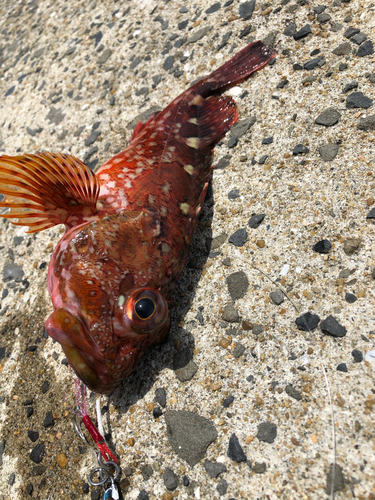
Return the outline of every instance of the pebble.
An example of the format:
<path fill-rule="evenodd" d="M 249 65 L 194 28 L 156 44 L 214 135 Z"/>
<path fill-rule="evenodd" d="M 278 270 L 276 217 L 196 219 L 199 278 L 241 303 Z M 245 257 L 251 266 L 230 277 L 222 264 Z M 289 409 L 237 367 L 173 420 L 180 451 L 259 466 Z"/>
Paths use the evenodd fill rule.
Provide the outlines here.
<path fill-rule="evenodd" d="M 230 130 L 230 135 L 231 139 L 232 137 L 237 139 L 241 137 L 254 125 L 256 121 L 256 117 L 254 116 L 250 116 L 242 120 L 239 120 Z"/>
<path fill-rule="evenodd" d="M 375 219 L 375 207 L 371 209 L 366 216 L 366 219 Z"/>
<path fill-rule="evenodd" d="M 331 335 L 335 337 L 343 337 L 347 334 L 347 329 L 340 324 L 332 315 L 329 315 L 326 319 L 321 322 L 320 326 L 323 333 Z"/>
<path fill-rule="evenodd" d="M 229 303 L 223 308 L 222 319 L 230 323 L 236 323 L 240 321 L 239 316 L 237 311 L 232 303 Z"/>
<path fill-rule="evenodd" d="M 346 108 L 348 109 L 359 108 L 366 109 L 372 106 L 373 102 L 373 100 L 367 97 L 361 92 L 353 92 L 347 96 L 346 103 Z"/>
<path fill-rule="evenodd" d="M 220 496 L 221 496 L 225 495 L 227 491 L 228 485 L 227 481 L 225 479 L 221 479 L 217 485 L 217 490 Z"/>
<path fill-rule="evenodd" d="M 258 324 L 254 324 L 253 328 L 252 329 L 252 333 L 255 335 L 259 335 L 263 332 L 263 328 L 262 326 Z"/>
<path fill-rule="evenodd" d="M 53 426 L 55 422 L 54 419 L 52 412 L 53 411 L 50 411 L 46 413 L 46 416 L 44 420 L 43 424 L 45 428 L 48 428 Z"/>
<path fill-rule="evenodd" d="M 265 472 L 267 468 L 265 463 L 263 463 L 255 462 L 255 463 L 251 468 L 252 471 L 257 474 L 261 474 Z"/>
<path fill-rule="evenodd" d="M 331 494 L 332 485 L 332 481 L 334 481 L 334 483 L 333 488 L 334 492 L 340 491 L 344 490 L 345 486 L 345 483 L 343 473 L 341 466 L 340 466 L 336 464 L 331 464 L 327 476 L 327 481 L 325 491 L 327 495 Z M 333 479 L 333 468 L 334 470 L 334 480 Z"/>
<path fill-rule="evenodd" d="M 34 408 L 31 406 L 27 408 L 27 418 L 31 417 L 32 416 L 34 412 Z"/>
<path fill-rule="evenodd" d="M 160 417 L 163 413 L 161 408 L 156 406 L 156 407 L 153 408 L 153 417 L 156 419 Z"/>
<path fill-rule="evenodd" d="M 194 362 L 192 359 L 192 355 L 191 351 L 189 347 L 183 349 L 179 352 L 175 354 L 173 361 L 173 368 L 175 372 L 177 378 L 182 382 L 184 382 L 192 379 L 198 370 L 198 366 Z"/>
<path fill-rule="evenodd" d="M 209 7 L 205 12 L 207 14 L 211 14 L 216 12 L 221 8 L 221 4 L 218 2 Z"/>
<path fill-rule="evenodd" d="M 183 477 L 183 484 L 185 487 L 189 486 L 190 482 L 189 478 L 185 475 Z"/>
<path fill-rule="evenodd" d="M 359 82 L 353 81 L 344 86 L 343 91 L 344 94 L 348 92 L 357 88 L 358 88 L 358 83 Z"/>
<path fill-rule="evenodd" d="M 85 141 L 85 146 L 87 147 L 92 145 L 98 138 L 101 134 L 101 132 L 97 130 L 92 130 L 92 131 L 88 137 Z"/>
<path fill-rule="evenodd" d="M 345 37 L 349 39 L 353 36 L 360 33 L 360 30 L 356 28 L 350 27 L 348 27 L 344 34 Z"/>
<path fill-rule="evenodd" d="M 8 480 L 8 484 L 9 486 L 13 486 L 13 485 L 15 481 L 15 473 L 11 473 Z"/>
<path fill-rule="evenodd" d="M 223 407 L 226 408 L 230 407 L 230 406 L 233 402 L 235 398 L 233 395 L 231 395 L 229 396 L 223 400 Z"/>
<path fill-rule="evenodd" d="M 103 50 L 97 61 L 98 64 L 101 65 L 105 64 L 111 56 L 113 52 L 110 48 Z"/>
<path fill-rule="evenodd" d="M 287 25 L 283 32 L 285 36 L 291 36 L 295 35 L 296 31 L 297 31 L 297 27 L 295 23 L 291 23 Z"/>
<path fill-rule="evenodd" d="M 244 297 L 247 292 L 249 287 L 249 283 L 248 279 L 246 275 L 242 270 L 237 272 L 233 273 L 226 277 L 227 284 L 229 293 L 233 302 Z"/>
<path fill-rule="evenodd" d="M 322 112 L 315 120 L 315 124 L 322 125 L 328 127 L 335 125 L 340 120 L 341 116 L 341 115 L 335 108 L 331 107 Z"/>
<path fill-rule="evenodd" d="M 137 498 L 137 500 L 149 500 L 149 496 L 146 490 L 142 489 L 144 490 L 141 490 Z"/>
<path fill-rule="evenodd" d="M 368 55 L 372 55 L 374 53 L 374 49 L 373 42 L 369 40 L 368 40 L 360 46 L 357 52 L 357 56 L 360 57 L 364 57 Z"/>
<path fill-rule="evenodd" d="M 304 38 L 311 33 L 312 33 L 311 28 L 309 24 L 308 24 L 304 26 L 298 31 L 293 35 L 293 37 L 296 41 L 301 39 Z"/>
<path fill-rule="evenodd" d="M 338 56 L 348 55 L 351 53 L 352 49 L 352 47 L 350 43 L 348 42 L 343 42 L 332 51 L 332 53 Z"/>
<path fill-rule="evenodd" d="M 317 21 L 321 24 L 328 22 L 331 18 L 331 16 L 327 13 L 322 13 L 317 16 Z"/>
<path fill-rule="evenodd" d="M 345 240 L 343 243 L 343 249 L 346 255 L 352 255 L 356 252 L 360 245 L 360 240 L 353 238 L 352 238 Z"/>
<path fill-rule="evenodd" d="M 317 328 L 318 325 L 320 321 L 320 317 L 318 315 L 310 313 L 311 312 L 307 312 L 299 316 L 296 320 L 296 324 L 298 329 L 304 331 L 312 331 Z"/>
<path fill-rule="evenodd" d="M 264 145 L 268 145 L 272 143 L 273 143 L 273 137 L 270 137 L 263 139 L 262 144 Z"/>
<path fill-rule="evenodd" d="M 252 216 L 249 221 L 248 224 L 250 228 L 255 229 L 259 227 L 259 226 L 263 221 L 266 215 L 264 214 L 259 214 L 255 215 L 252 215 Z"/>
<path fill-rule="evenodd" d="M 336 370 L 339 371 L 347 373 L 348 371 L 348 369 L 346 363 L 339 363 L 341 364 L 337 365 Z"/>
<path fill-rule="evenodd" d="M 347 292 L 345 294 L 345 301 L 351 304 L 357 301 L 357 297 L 354 294 Z"/>
<path fill-rule="evenodd" d="M 251 18 L 255 7 L 255 0 L 252 0 L 248 2 L 241 3 L 239 7 L 239 15 L 241 19 L 245 21 Z"/>
<path fill-rule="evenodd" d="M 230 438 L 227 452 L 227 456 L 232 460 L 238 463 L 242 462 L 246 462 L 247 458 L 242 448 L 236 435 L 236 434 L 233 433 Z"/>
<path fill-rule="evenodd" d="M 36 442 L 39 438 L 39 433 L 36 431 L 29 430 L 28 432 L 28 436 L 29 438 L 32 442 Z"/>
<path fill-rule="evenodd" d="M 257 438 L 261 441 L 268 443 L 273 443 L 277 435 L 277 426 L 273 423 L 267 421 L 260 424 L 258 426 Z"/>
<path fill-rule="evenodd" d="M 261 165 L 265 163 L 268 157 L 268 155 L 265 155 L 261 157 L 258 161 L 259 164 Z"/>
<path fill-rule="evenodd" d="M 275 305 L 279 305 L 283 303 L 284 301 L 284 295 L 282 291 L 281 290 L 278 290 L 271 292 L 269 295 L 270 298 Z"/>
<path fill-rule="evenodd" d="M 320 241 L 313 245 L 312 250 L 318 253 L 323 254 L 328 254 L 329 252 L 332 247 L 332 245 L 329 240 L 323 239 L 325 240 L 320 240 Z"/>
<path fill-rule="evenodd" d="M 165 60 L 163 64 L 163 68 L 164 70 L 168 70 L 172 68 L 174 63 L 174 57 L 172 56 L 168 56 Z"/>
<path fill-rule="evenodd" d="M 325 61 L 325 60 L 324 56 L 320 56 L 318 57 L 313 59 L 304 64 L 304 69 L 307 70 L 312 70 L 316 68 L 316 67 L 320 67 L 324 65 Z"/>
<path fill-rule="evenodd" d="M 363 361 L 363 353 L 359 350 L 358 349 L 354 349 L 351 354 L 352 354 L 354 362 L 357 363 L 359 363 Z"/>
<path fill-rule="evenodd" d="M 227 471 L 227 467 L 224 464 L 213 461 L 205 460 L 203 464 L 204 467 L 209 476 L 213 479 L 217 478 L 219 475 Z"/>
<path fill-rule="evenodd" d="M 201 416 L 196 413 L 183 410 L 181 411 L 167 410 L 164 415 L 167 428 L 167 432 L 169 443 L 177 455 L 188 463 L 192 467 L 200 461 L 205 455 L 208 446 L 217 439 L 218 434 L 214 424 L 209 420 Z"/>
<path fill-rule="evenodd" d="M 325 161 L 331 161 L 337 156 L 339 149 L 339 145 L 337 144 L 328 143 L 321 146 L 320 146 L 318 150 L 320 155 L 324 162 Z"/>
<path fill-rule="evenodd" d="M 371 115 L 360 119 L 358 123 L 357 128 L 364 131 L 375 130 L 375 115 Z"/>
<path fill-rule="evenodd" d="M 28 483 L 26 487 L 26 492 L 30 495 L 32 495 L 34 488 L 32 484 L 30 483 Z"/>
<path fill-rule="evenodd" d="M 39 464 L 42 460 L 45 454 L 45 447 L 44 443 L 39 443 L 33 448 L 30 454 L 30 458 L 34 463 Z"/>
<path fill-rule="evenodd" d="M 166 392 L 164 388 L 157 388 L 155 392 L 155 395 L 158 403 L 164 408 L 166 407 Z"/>
<path fill-rule="evenodd" d="M 228 199 L 231 200 L 232 200 L 236 199 L 240 197 L 240 194 L 239 189 L 234 189 L 230 191 L 229 191 L 228 195 Z"/>
<path fill-rule="evenodd" d="M 238 247 L 241 247 L 246 243 L 247 239 L 247 232 L 245 228 L 240 228 L 232 234 L 229 238 L 229 242 Z"/>
<path fill-rule="evenodd" d="M 352 42 L 358 45 L 361 45 L 367 38 L 367 36 L 363 33 L 359 33 L 355 35 L 350 39 L 351 41 Z"/>
<path fill-rule="evenodd" d="M 241 357 L 245 351 L 245 346 L 240 343 L 236 343 L 235 347 L 234 345 L 233 354 L 234 358 L 236 358 L 237 359 Z"/>
<path fill-rule="evenodd" d="M 68 461 L 66 455 L 63 453 L 59 453 L 56 458 L 56 460 L 58 465 L 61 469 L 65 469 L 67 465 Z"/>
<path fill-rule="evenodd" d="M 21 266 L 12 262 L 7 262 L 4 267 L 3 274 L 3 280 L 4 282 L 8 282 L 12 281 L 21 282 L 24 276 L 24 272 Z"/>
<path fill-rule="evenodd" d="M 154 471 L 151 465 L 149 464 L 145 464 L 141 469 L 141 473 L 144 481 L 145 481 L 149 480 L 152 476 L 154 472 Z"/>
<path fill-rule="evenodd" d="M 200 40 L 205 36 L 212 30 L 213 26 L 207 26 L 198 30 L 188 39 L 187 43 L 194 43 Z"/>
<path fill-rule="evenodd" d="M 5 449 L 6 442 L 3 438 L 1 441 L 0 439 L 0 466 L 2 466 L 3 462 L 3 456 Z"/>
<path fill-rule="evenodd" d="M 50 383 L 47 379 L 46 381 L 44 381 L 41 388 L 42 394 L 43 394 L 47 393 L 50 387 Z"/>
<path fill-rule="evenodd" d="M 302 394 L 291 385 L 290 384 L 285 387 L 285 392 L 291 397 L 298 401 L 300 401 L 302 398 Z"/>

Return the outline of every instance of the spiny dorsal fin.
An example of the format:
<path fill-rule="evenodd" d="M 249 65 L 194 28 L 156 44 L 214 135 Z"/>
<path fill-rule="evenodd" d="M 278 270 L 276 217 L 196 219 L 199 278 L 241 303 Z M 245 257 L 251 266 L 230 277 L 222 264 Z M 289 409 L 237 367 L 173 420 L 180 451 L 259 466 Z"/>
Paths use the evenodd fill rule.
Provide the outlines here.
<path fill-rule="evenodd" d="M 68 228 L 75 226 L 88 220 L 96 214 L 96 203 L 99 192 L 99 183 L 95 175 L 83 162 L 71 155 L 46 152 L 35 154 L 30 154 L 19 156 L 0 156 L 0 191 L 5 197 L 0 203 L 0 207 L 10 208 L 10 212 L 0 216 L 7 218 L 15 218 L 19 220 L 12 224 L 30 227 L 29 233 L 40 231 L 64 222 Z"/>

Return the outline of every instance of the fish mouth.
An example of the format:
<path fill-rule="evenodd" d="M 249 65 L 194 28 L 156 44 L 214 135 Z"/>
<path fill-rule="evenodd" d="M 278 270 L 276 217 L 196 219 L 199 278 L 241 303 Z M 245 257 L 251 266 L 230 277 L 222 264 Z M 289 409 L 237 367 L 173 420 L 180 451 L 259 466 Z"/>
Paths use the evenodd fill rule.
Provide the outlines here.
<path fill-rule="evenodd" d="M 86 327 L 82 321 L 70 313 L 67 309 L 60 307 L 53 312 L 46 321 L 45 328 L 48 335 L 58 342 L 59 342 L 70 364 L 79 378 L 82 380 L 89 389 L 97 393 L 104 394 L 109 394 L 113 392 L 118 383 L 113 380 L 104 363 L 100 352 L 97 347 L 91 339 Z"/>

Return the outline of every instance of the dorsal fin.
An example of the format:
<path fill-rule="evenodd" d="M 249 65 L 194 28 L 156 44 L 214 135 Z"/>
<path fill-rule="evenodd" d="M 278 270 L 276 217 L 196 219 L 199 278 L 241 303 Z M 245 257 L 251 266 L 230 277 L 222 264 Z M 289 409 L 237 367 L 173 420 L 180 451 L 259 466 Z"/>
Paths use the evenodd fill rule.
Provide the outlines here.
<path fill-rule="evenodd" d="M 44 152 L 19 156 L 0 156 L 0 191 L 5 197 L 0 203 L 0 207 L 10 208 L 10 212 L 6 214 L 0 214 L 1 217 L 19 219 L 12 224 L 30 227 L 29 233 L 40 231 L 58 224 L 64 223 L 69 228 L 89 220 L 96 215 L 96 203 L 99 192 L 99 182 L 94 174 L 83 162 L 71 155 L 59 153 Z"/>

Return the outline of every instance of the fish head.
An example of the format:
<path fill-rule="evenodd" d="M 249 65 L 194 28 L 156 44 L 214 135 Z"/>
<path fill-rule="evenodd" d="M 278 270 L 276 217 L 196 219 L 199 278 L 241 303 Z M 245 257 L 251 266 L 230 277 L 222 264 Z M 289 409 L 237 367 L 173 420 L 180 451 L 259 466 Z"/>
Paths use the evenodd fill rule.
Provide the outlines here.
<path fill-rule="evenodd" d="M 54 307 L 54 311 L 46 321 L 46 331 L 54 339 L 60 343 L 71 365 L 79 377 L 93 391 L 108 395 L 132 370 L 148 345 L 160 342 L 169 330 L 170 314 L 167 301 L 162 291 L 162 284 L 166 282 L 162 260 L 156 257 L 154 235 L 159 229 L 147 212 L 125 212 L 111 215 L 68 231 L 60 241 L 53 254 L 49 268 L 48 285 Z"/>

